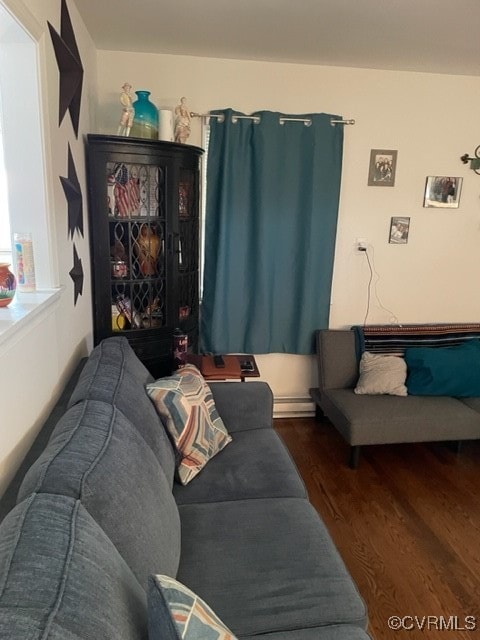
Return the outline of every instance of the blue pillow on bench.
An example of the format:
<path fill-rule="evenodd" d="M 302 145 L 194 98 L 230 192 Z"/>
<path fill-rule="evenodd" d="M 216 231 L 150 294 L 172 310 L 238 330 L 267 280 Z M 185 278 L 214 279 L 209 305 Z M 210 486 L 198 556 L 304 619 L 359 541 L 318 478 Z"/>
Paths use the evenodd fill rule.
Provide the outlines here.
<path fill-rule="evenodd" d="M 422 395 L 460 397 L 480 397 L 480 340 L 472 339 L 455 346 L 447 347 L 436 347 L 408 348 L 405 352 L 405 358 L 408 369 L 406 384 L 409 395 Z"/>

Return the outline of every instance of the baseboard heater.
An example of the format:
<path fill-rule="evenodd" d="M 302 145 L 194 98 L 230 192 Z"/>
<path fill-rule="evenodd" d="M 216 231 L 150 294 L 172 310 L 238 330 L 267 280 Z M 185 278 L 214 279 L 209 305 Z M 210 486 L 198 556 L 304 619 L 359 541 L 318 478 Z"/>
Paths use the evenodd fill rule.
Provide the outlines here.
<path fill-rule="evenodd" d="M 315 404 L 310 397 L 291 397 L 282 396 L 274 398 L 273 418 L 288 417 L 310 417 L 315 415 Z"/>

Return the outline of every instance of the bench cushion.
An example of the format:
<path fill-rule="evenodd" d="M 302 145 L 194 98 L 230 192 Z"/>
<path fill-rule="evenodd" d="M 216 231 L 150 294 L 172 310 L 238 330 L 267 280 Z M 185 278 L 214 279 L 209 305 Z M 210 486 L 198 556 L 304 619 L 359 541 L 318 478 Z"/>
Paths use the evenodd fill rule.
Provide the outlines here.
<path fill-rule="evenodd" d="M 351 446 L 374 444 L 475 439 L 480 438 L 480 414 L 470 408 L 459 400 L 447 397 L 409 396 L 405 397 L 395 396 L 378 396 L 356 395 L 352 389 L 329 389 L 321 393 L 321 408 Z"/>
<path fill-rule="evenodd" d="M 460 401 L 467 406 L 476 412 L 480 413 L 480 397 L 473 397 L 471 398 L 461 398 Z"/>

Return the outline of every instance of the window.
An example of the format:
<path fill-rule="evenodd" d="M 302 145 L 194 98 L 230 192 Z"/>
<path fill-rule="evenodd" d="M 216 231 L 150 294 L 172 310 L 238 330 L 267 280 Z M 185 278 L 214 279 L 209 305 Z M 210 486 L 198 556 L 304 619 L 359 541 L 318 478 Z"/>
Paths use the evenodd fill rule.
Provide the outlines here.
<path fill-rule="evenodd" d="M 0 249 L 6 256 L 11 248 L 11 235 L 16 232 L 33 234 L 37 287 L 50 289 L 54 282 L 50 253 L 49 230 L 46 197 L 46 177 L 44 153 L 45 133 L 41 118 L 40 74 L 38 62 L 40 46 L 39 42 L 44 31 L 19 0 L 0 0 L 0 97 L 0 139 L 2 151 L 0 157 Z"/>
<path fill-rule="evenodd" d="M 43 151 L 50 148 L 48 132 L 41 117 L 42 107 L 47 105 L 47 96 L 42 97 L 40 57 L 45 55 L 45 30 L 28 10 L 23 0 L 0 0 L 0 89 L 1 103 L 0 116 L 2 121 L 0 139 L 3 160 L 0 164 L 0 249 L 6 249 L 0 256 L 0 260 L 15 264 L 11 259 L 11 239 L 14 232 L 32 234 L 34 245 L 36 281 L 39 292 L 16 295 L 13 303 L 8 308 L 13 310 L 2 315 L 0 330 L 0 356 L 8 346 L 13 335 L 29 325 L 33 316 L 40 317 L 60 298 L 60 289 L 52 290 L 55 281 L 50 245 L 50 232 L 47 202 L 48 168 Z"/>
<path fill-rule="evenodd" d="M 8 202 L 7 183 L 4 159 L 3 146 L 3 129 L 2 120 L 1 97 L 0 93 L 0 262 L 7 262 L 11 263 L 11 243 L 10 224 L 8 208 Z"/>

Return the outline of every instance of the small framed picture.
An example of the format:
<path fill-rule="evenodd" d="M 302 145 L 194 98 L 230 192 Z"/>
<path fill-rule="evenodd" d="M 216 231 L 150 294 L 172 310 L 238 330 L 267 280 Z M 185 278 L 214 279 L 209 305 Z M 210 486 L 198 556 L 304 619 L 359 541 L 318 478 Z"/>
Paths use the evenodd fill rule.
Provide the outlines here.
<path fill-rule="evenodd" d="M 390 150 L 372 149 L 370 155 L 370 159 L 368 179 L 368 186 L 382 186 L 393 187 L 395 183 L 395 177 L 397 161 L 397 150 Z"/>
<path fill-rule="evenodd" d="M 406 244 L 408 240 L 410 224 L 410 217 L 392 217 L 391 220 L 389 238 L 389 243 L 396 244 Z"/>
<path fill-rule="evenodd" d="M 427 176 L 426 181 L 423 207 L 450 208 L 459 208 L 460 196 L 463 178 L 459 177 L 435 176 Z"/>

